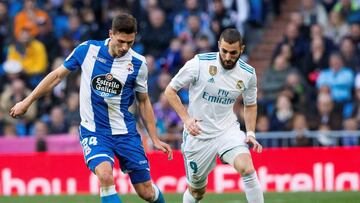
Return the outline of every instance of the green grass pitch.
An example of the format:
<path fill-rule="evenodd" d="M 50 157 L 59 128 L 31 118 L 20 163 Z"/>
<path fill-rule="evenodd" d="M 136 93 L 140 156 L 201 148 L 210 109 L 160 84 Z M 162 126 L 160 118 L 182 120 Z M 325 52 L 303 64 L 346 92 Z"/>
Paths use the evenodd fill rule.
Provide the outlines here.
<path fill-rule="evenodd" d="M 324 192 L 318 193 L 320 192 L 312 193 L 308 192 L 286 193 L 273 193 L 265 193 L 265 202 L 268 203 L 336 203 L 340 202 L 345 203 L 360 203 L 360 192 L 330 192 L 328 193 Z M 34 196 L 12 197 L 0 197 L 0 202 L 3 203 L 100 203 L 100 200 L 98 196 L 80 195 L 74 196 Z M 207 194 L 201 203 L 246 203 L 246 199 L 243 193 L 239 194 L 231 193 L 229 194 Z M 145 203 L 141 200 L 135 195 L 125 195 L 121 196 L 123 203 Z M 181 203 L 182 195 L 180 194 L 166 194 L 165 196 L 167 203 Z"/>

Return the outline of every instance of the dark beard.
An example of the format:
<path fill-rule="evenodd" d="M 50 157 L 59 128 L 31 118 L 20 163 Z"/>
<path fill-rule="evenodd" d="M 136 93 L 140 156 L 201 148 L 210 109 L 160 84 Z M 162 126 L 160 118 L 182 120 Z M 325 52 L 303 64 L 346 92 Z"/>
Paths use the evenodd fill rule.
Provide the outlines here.
<path fill-rule="evenodd" d="M 239 60 L 240 56 L 239 56 L 231 66 L 227 65 L 225 65 L 220 55 L 220 59 L 221 65 L 222 65 L 224 69 L 229 70 L 233 69 L 236 65 L 237 61 Z"/>

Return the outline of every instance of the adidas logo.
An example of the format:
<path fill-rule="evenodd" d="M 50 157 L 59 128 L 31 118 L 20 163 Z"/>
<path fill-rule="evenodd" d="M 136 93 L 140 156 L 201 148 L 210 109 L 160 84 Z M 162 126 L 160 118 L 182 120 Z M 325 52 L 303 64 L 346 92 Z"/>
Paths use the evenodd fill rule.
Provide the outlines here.
<path fill-rule="evenodd" d="M 214 78 L 211 78 L 207 81 L 210 83 L 215 83 Z"/>

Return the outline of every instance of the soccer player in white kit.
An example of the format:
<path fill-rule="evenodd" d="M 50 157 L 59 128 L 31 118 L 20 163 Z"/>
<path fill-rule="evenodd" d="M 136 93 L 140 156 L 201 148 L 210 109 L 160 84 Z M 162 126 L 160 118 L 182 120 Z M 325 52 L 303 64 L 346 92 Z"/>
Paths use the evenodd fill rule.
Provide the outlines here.
<path fill-rule="evenodd" d="M 179 115 L 184 123 L 182 151 L 184 156 L 188 187 L 183 196 L 183 203 L 195 203 L 200 201 L 205 194 L 208 175 L 215 166 L 217 155 L 224 162 L 230 164 L 241 174 L 245 189 L 246 199 L 251 203 L 264 203 L 263 195 L 251 157 L 247 143 L 252 144 L 254 151 L 260 153 L 263 147 L 256 141 L 254 133 L 257 113 L 256 93 L 257 95 L 256 76 L 254 68 L 242 61 L 240 57 L 244 49 L 240 33 L 235 29 L 230 28 L 223 31 L 218 42 L 219 52 L 199 54 L 185 64 L 171 81 L 166 89 L 165 94 L 171 105 Z M 233 109 L 235 103 L 241 94 L 244 102 L 244 114 L 247 133 L 242 132 Z M 189 86 L 189 95 L 190 101 L 187 111 L 176 92 L 185 86 Z"/>

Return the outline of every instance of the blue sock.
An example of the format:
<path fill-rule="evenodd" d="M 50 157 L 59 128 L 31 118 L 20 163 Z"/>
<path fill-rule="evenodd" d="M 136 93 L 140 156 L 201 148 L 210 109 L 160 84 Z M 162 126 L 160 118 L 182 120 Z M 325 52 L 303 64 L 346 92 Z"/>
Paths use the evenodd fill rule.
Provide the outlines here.
<path fill-rule="evenodd" d="M 100 188 L 100 192 L 101 202 L 104 203 L 122 203 L 122 202 L 119 197 L 115 189 L 115 185 L 111 185 L 113 186 L 106 187 L 102 187 Z"/>
<path fill-rule="evenodd" d="M 155 191 L 155 197 L 153 201 L 151 202 L 154 203 L 165 203 L 165 201 L 163 195 L 156 185 L 154 184 L 152 184 L 153 187 Z"/>
<path fill-rule="evenodd" d="M 102 196 L 101 199 L 101 203 L 122 203 L 122 202 L 119 197 L 118 194 L 114 194 L 112 195 L 106 196 Z"/>

